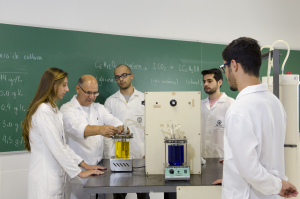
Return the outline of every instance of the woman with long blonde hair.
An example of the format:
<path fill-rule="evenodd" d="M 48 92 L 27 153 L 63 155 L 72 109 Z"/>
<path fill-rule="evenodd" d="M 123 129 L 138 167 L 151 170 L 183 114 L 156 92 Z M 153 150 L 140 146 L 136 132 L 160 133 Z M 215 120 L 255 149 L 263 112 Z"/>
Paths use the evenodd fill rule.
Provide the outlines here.
<path fill-rule="evenodd" d="M 101 169 L 101 167 L 88 165 L 77 155 L 74 152 L 66 143 L 63 125 L 62 115 L 55 103 L 55 100 L 62 99 L 65 93 L 69 91 L 67 84 L 67 73 L 60 69 L 56 68 L 49 68 L 44 73 L 41 79 L 36 93 L 27 111 L 26 116 L 22 124 L 23 128 L 23 137 L 25 141 L 25 148 L 31 152 L 30 164 L 28 180 L 28 199 L 63 199 L 66 173 L 72 178 L 77 176 L 81 178 L 86 178 L 93 174 L 99 175 L 104 173 L 96 169 Z M 82 171 L 79 166 L 93 170 Z"/>

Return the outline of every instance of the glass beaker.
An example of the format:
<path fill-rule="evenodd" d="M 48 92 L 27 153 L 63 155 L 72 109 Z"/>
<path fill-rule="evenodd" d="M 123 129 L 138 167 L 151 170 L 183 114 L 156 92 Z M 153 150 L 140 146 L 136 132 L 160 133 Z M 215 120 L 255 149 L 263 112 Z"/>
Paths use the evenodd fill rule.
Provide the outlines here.
<path fill-rule="evenodd" d="M 125 138 L 118 138 L 120 139 L 116 139 L 116 158 L 118 159 L 122 158 L 123 159 L 128 159 L 130 155 L 130 140 Z"/>
<path fill-rule="evenodd" d="M 183 165 L 184 161 L 184 145 L 182 144 L 169 144 L 168 147 L 168 163 L 172 166 L 176 166 Z"/>

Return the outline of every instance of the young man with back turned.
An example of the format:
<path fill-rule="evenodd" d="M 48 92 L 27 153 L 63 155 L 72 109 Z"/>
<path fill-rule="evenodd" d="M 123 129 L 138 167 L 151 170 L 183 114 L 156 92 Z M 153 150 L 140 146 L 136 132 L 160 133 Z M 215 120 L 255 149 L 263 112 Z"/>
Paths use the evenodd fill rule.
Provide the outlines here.
<path fill-rule="evenodd" d="M 286 129 L 286 114 L 283 106 L 277 97 L 268 91 L 268 86 L 260 83 L 259 74 L 261 63 L 261 56 L 260 47 L 256 40 L 250 38 L 242 37 L 233 41 L 226 47 L 222 53 L 224 64 L 220 67 L 225 73 L 231 90 L 239 92 L 235 102 L 226 112 L 225 121 L 224 152 L 224 159 L 222 191 L 222 199 L 239 199 L 243 198 L 256 199 L 276 199 L 284 197 L 295 197 L 298 193 L 294 185 L 286 181 L 284 161 L 284 145 Z"/>

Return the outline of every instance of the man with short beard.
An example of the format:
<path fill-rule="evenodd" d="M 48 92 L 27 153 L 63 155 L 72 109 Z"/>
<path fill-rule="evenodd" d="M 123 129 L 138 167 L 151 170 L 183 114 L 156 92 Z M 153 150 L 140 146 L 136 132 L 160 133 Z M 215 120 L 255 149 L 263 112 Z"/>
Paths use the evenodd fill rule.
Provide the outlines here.
<path fill-rule="evenodd" d="M 204 90 L 209 96 L 205 99 L 201 101 L 201 154 L 202 158 L 220 158 L 222 163 L 224 156 L 224 149 L 223 140 L 225 119 L 225 114 L 230 105 L 234 102 L 234 99 L 229 97 L 224 93 L 221 93 L 220 90 L 223 80 L 222 72 L 218 69 L 214 68 L 209 70 L 204 70 L 200 73 L 203 75 L 203 84 Z"/>
<path fill-rule="evenodd" d="M 110 113 L 124 123 L 127 118 L 135 121 L 144 127 L 144 94 L 134 88 L 132 83 L 133 75 L 131 69 L 126 65 L 121 64 L 116 67 L 114 73 L 115 79 L 120 89 L 106 100 L 104 105 Z M 145 152 L 144 130 L 136 126 L 132 125 L 129 128 L 134 138 L 130 140 L 130 157 L 136 159 L 140 159 L 144 158 Z M 114 155 L 115 151 L 115 146 L 112 142 L 112 139 L 105 139 L 105 149 L 106 149 L 104 154 L 107 159 Z M 114 193 L 114 199 L 125 199 L 127 194 L 125 193 Z M 137 193 L 137 199 L 149 199 L 149 193 Z"/>
<path fill-rule="evenodd" d="M 286 113 L 282 104 L 277 97 L 270 92 L 267 84 L 262 84 L 260 80 L 260 70 L 262 61 L 260 47 L 258 43 L 255 39 L 245 37 L 241 37 L 232 41 L 222 52 L 223 62 L 220 68 L 225 74 L 231 90 L 239 92 L 233 105 L 227 111 L 225 117 L 226 121 L 226 125 L 224 133 L 224 149 L 225 153 L 224 160 L 222 190 L 222 199 L 242 198 L 253 199 L 283 199 L 283 197 L 297 197 L 298 193 L 296 187 L 290 183 L 285 175 L 284 149 L 287 121 Z"/>

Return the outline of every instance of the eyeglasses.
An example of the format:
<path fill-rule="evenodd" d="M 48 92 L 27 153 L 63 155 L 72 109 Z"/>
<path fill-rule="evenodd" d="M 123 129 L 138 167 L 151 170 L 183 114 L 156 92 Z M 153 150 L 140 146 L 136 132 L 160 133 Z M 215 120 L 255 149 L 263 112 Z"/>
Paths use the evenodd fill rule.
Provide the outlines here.
<path fill-rule="evenodd" d="M 85 91 L 79 84 L 79 86 L 82 90 L 83 92 L 89 95 L 94 95 L 96 98 L 99 94 L 98 90 L 97 92 Z"/>
<path fill-rule="evenodd" d="M 114 77 L 117 82 L 122 76 L 122 78 L 126 78 L 128 74 L 129 75 L 132 75 L 129 73 L 124 73 L 119 76 L 117 75 Z"/>
<path fill-rule="evenodd" d="M 231 61 L 229 61 L 225 63 L 219 67 L 222 72 L 225 73 L 225 66 L 229 64 L 230 64 Z M 234 61 L 238 62 L 240 61 L 236 60 Z"/>

